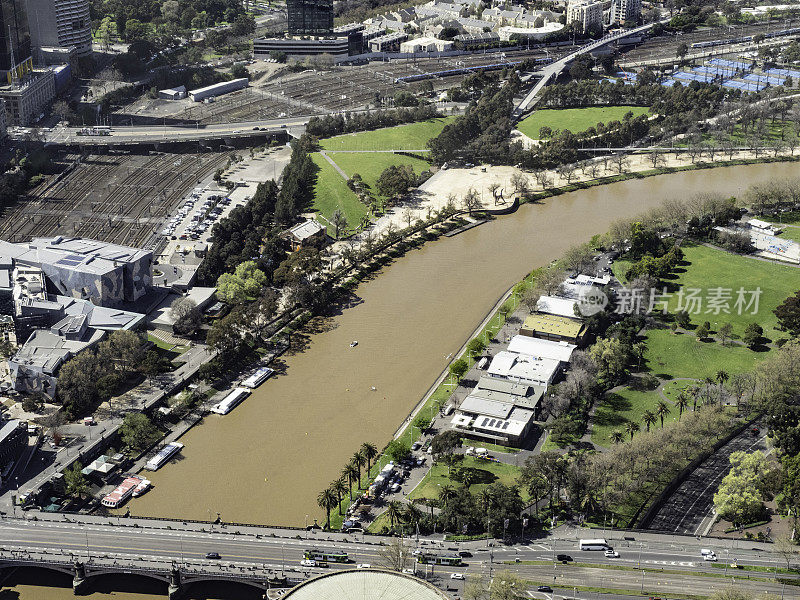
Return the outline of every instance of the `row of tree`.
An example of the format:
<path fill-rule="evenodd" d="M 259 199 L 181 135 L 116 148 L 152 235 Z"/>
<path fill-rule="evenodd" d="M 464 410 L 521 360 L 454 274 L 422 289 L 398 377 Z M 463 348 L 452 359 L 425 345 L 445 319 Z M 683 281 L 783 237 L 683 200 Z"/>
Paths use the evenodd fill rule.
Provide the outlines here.
<path fill-rule="evenodd" d="M 391 110 L 380 110 L 375 112 L 349 113 L 342 115 L 328 115 L 321 117 L 312 117 L 307 124 L 306 131 L 309 135 L 321 138 L 347 133 L 371 130 L 432 119 L 440 116 L 433 105 L 426 104 L 421 106 Z"/>

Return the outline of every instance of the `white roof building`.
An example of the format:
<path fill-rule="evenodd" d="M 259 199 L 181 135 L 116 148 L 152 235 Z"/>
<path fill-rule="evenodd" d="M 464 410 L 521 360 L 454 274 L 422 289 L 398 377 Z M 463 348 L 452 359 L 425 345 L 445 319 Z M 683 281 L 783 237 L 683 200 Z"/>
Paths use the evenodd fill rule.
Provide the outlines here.
<path fill-rule="evenodd" d="M 487 371 L 490 376 L 502 378 L 532 385 L 548 386 L 553 380 L 558 372 L 560 365 L 560 360 L 545 358 L 538 358 L 533 356 L 520 354 L 508 351 L 500 351 L 493 359 Z"/>
<path fill-rule="evenodd" d="M 540 40 L 552 33 L 560 32 L 564 28 L 563 24 L 556 22 L 549 22 L 538 28 L 510 27 L 512 26 L 501 27 L 498 31 L 501 40 L 509 40 L 515 36 L 521 39 L 533 39 Z"/>
<path fill-rule="evenodd" d="M 578 346 L 561 341 L 559 342 L 526 336 L 521 335 L 513 336 L 507 351 L 539 358 L 555 360 L 560 362 L 567 363 L 571 360 L 572 355 Z"/>
<path fill-rule="evenodd" d="M 611 277 L 607 275 L 600 277 L 593 277 L 581 274 L 575 277 L 567 278 L 561 285 L 561 294 L 568 298 L 578 299 L 587 289 L 593 286 L 602 287 L 606 285 L 611 281 Z"/>
<path fill-rule="evenodd" d="M 422 37 L 400 43 L 400 52 L 405 53 L 438 52 L 446 51 L 452 48 L 454 44 L 452 41 L 440 40 L 433 37 Z"/>
<path fill-rule="evenodd" d="M 536 307 L 536 312 L 544 313 L 572 318 L 576 317 L 575 309 L 577 302 L 573 299 L 550 296 L 541 296 L 538 301 Z"/>

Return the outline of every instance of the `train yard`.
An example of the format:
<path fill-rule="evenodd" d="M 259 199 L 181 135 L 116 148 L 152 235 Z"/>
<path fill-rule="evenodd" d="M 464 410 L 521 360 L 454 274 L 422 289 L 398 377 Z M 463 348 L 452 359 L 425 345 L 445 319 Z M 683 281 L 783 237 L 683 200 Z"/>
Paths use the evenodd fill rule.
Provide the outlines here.
<path fill-rule="evenodd" d="M 158 234 L 165 219 L 185 195 L 201 180 L 224 164 L 230 153 L 209 152 L 198 154 L 184 154 L 170 153 L 93 155 L 63 154 L 55 160 L 62 168 L 62 173 L 36 188 L 0 217 L 0 239 L 15 242 L 27 241 L 32 238 L 61 234 L 74 235 L 137 247 L 154 247 L 160 238 Z"/>

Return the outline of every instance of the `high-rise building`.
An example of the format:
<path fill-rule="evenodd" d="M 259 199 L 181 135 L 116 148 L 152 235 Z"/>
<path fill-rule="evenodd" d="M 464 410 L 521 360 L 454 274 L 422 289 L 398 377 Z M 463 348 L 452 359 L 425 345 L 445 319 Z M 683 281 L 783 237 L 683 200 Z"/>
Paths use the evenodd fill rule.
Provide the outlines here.
<path fill-rule="evenodd" d="M 40 49 L 45 48 L 59 48 L 68 49 L 75 48 L 75 56 L 88 56 L 91 52 L 91 30 L 88 0 L 26 0 L 28 20 L 34 55 L 38 63 L 43 62 Z"/>
<path fill-rule="evenodd" d="M 612 24 L 616 23 L 623 24 L 627 22 L 632 23 L 638 22 L 641 14 L 641 0 L 613 0 L 611 10 L 610 20 Z"/>
<path fill-rule="evenodd" d="M 593 0 L 570 0 L 567 6 L 566 16 L 567 24 L 577 22 L 581 24 L 583 33 L 586 33 L 592 30 L 602 30 L 603 16 L 603 6 L 602 2 Z"/>
<path fill-rule="evenodd" d="M 333 28 L 333 0 L 287 0 L 287 11 L 288 31 L 289 35 L 327 35 L 331 33 Z"/>
<path fill-rule="evenodd" d="M 26 15 L 24 0 L 0 0 L 0 83 L 11 83 L 15 80 L 21 79 L 28 73 L 32 71 L 33 66 L 30 35 Z"/>

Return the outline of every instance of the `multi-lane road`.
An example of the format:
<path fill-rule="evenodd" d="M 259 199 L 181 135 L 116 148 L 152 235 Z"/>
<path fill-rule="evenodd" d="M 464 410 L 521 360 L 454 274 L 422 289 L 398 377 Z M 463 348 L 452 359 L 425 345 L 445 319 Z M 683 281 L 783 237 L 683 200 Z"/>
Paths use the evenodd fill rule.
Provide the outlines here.
<path fill-rule="evenodd" d="M 81 521 L 47 520 L 41 513 L 36 520 L 7 517 L 0 522 L 0 554 L 59 560 L 76 559 L 96 563 L 162 567 L 175 563 L 189 570 L 200 570 L 232 576 L 238 573 L 282 573 L 296 579 L 335 569 L 353 568 L 354 564 L 385 565 L 384 555 L 389 538 L 306 531 L 123 519 L 80 517 Z M 514 545 L 483 541 L 456 544 L 432 538 L 406 539 L 407 548 L 433 553 L 467 552 L 462 567 L 416 565 L 419 576 L 433 577 L 442 584 L 457 588 L 462 582 L 451 578 L 452 573 L 486 575 L 507 568 L 535 584 L 547 584 L 556 587 L 595 587 L 655 593 L 707 595 L 732 585 L 758 593 L 780 593 L 782 587 L 769 570 L 785 564 L 780 556 L 771 552 L 768 544 L 735 542 L 643 533 L 606 532 L 606 536 L 619 552 L 620 558 L 606 558 L 602 552 L 582 552 L 577 549 L 577 537 L 599 536 L 603 533 L 560 528 L 551 536 Z M 331 563 L 327 569 L 302 567 L 303 551 L 310 548 L 344 551 L 351 558 L 348 564 Z M 721 561 L 716 566 L 700 557 L 700 548 L 713 548 Z M 555 560 L 558 554 L 568 554 L 573 560 L 564 564 Z M 763 570 L 743 570 L 729 567 L 733 563 Z M 219 553 L 220 559 L 205 559 L 207 553 Z"/>

